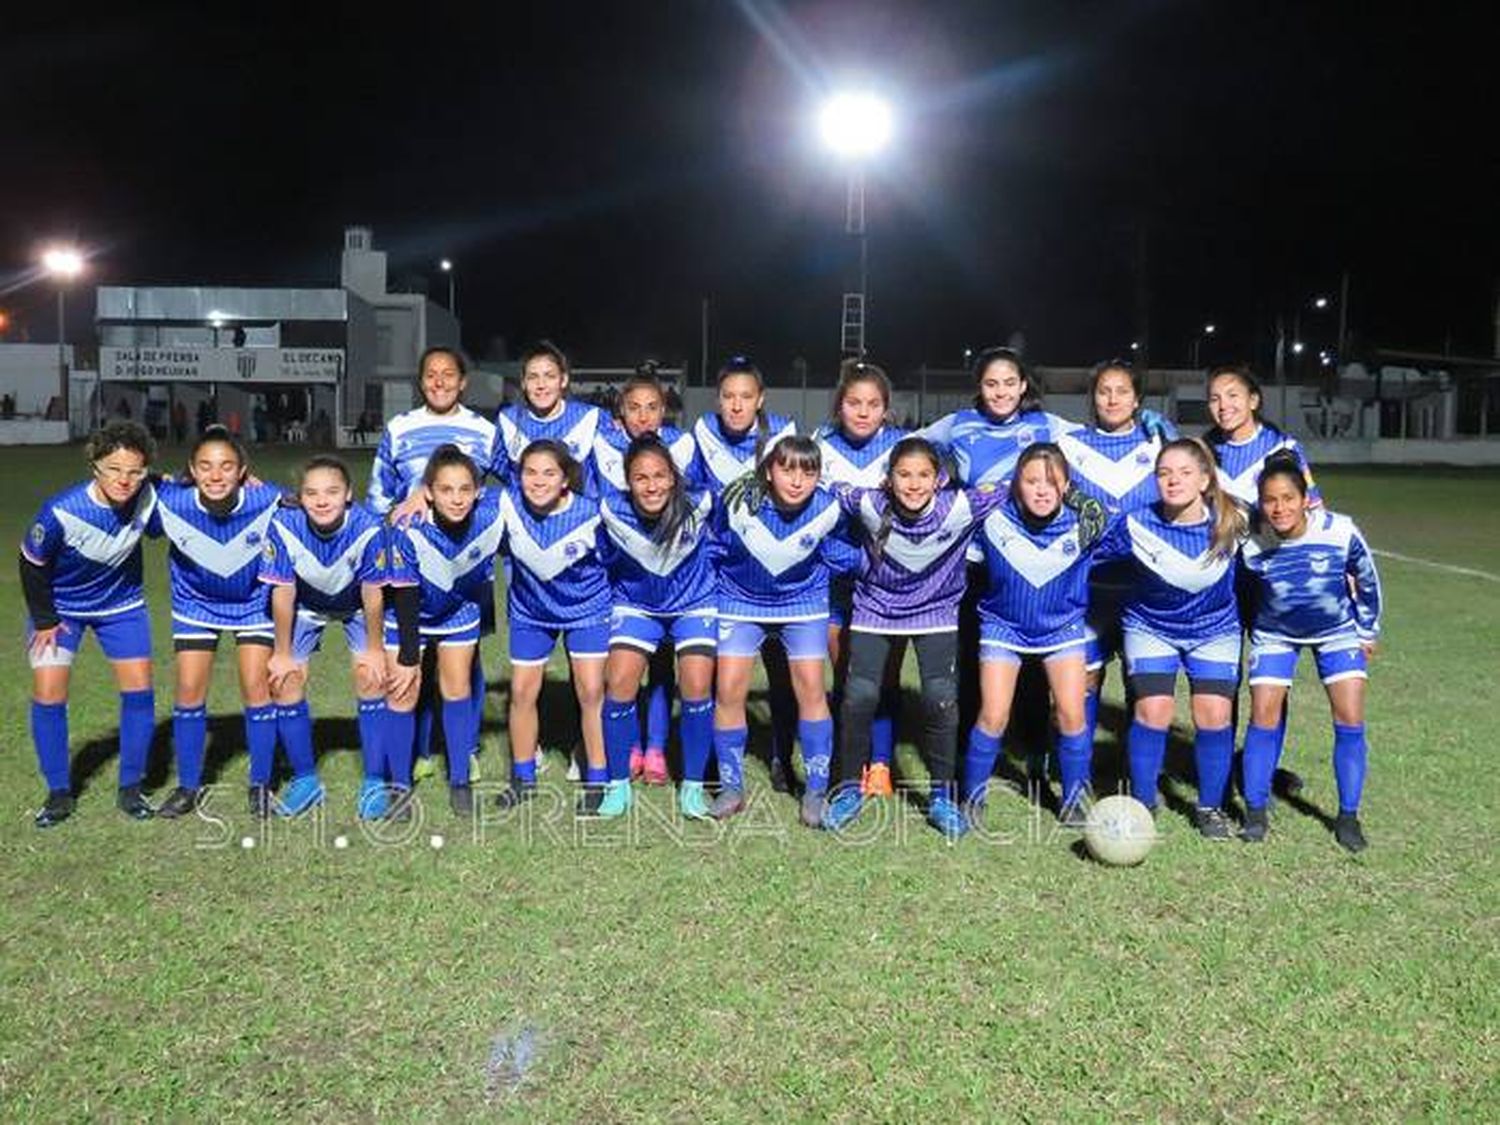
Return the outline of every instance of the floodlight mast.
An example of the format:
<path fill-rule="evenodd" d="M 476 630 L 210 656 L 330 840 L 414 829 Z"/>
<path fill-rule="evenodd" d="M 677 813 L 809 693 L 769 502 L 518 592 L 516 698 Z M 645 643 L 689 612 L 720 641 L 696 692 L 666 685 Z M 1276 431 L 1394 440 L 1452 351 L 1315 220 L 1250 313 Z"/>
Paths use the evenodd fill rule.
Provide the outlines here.
<path fill-rule="evenodd" d="M 43 269 L 57 284 L 59 402 L 61 418 L 66 423 L 69 418 L 69 376 L 65 348 L 65 299 L 66 287 L 80 276 L 84 269 L 85 262 L 83 254 L 73 247 L 57 246 L 46 250 L 42 256 Z"/>
<path fill-rule="evenodd" d="M 865 175 L 867 163 L 888 145 L 893 129 L 891 108 L 885 100 L 869 92 L 844 92 L 833 95 L 822 107 L 819 117 L 820 134 L 827 149 L 847 163 L 846 234 L 858 239 L 858 291 L 844 294 L 841 324 L 841 352 L 846 355 L 865 356 L 868 295 L 868 248 L 865 215 Z"/>

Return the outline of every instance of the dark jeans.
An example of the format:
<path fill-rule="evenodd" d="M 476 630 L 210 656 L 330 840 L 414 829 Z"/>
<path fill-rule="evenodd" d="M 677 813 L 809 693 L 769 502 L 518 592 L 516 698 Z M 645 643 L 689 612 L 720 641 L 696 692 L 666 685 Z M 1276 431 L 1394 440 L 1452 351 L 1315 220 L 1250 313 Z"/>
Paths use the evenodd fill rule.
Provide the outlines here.
<path fill-rule="evenodd" d="M 879 700 L 888 653 L 894 642 L 905 639 L 916 649 L 921 679 L 921 748 L 935 786 L 951 786 L 955 779 L 958 714 L 956 668 L 958 635 L 952 631 L 904 637 L 864 632 L 849 633 L 849 664 L 841 711 L 841 738 L 835 784 L 858 781 L 870 755 L 872 723 Z"/>

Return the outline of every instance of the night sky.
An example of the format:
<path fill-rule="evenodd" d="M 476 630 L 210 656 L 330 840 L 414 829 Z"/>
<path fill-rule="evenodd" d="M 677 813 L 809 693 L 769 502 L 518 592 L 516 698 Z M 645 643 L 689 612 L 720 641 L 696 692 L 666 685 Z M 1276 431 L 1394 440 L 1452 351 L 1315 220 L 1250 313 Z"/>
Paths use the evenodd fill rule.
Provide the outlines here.
<path fill-rule="evenodd" d="M 887 92 L 898 108 L 898 138 L 870 172 L 871 354 L 899 372 L 1021 334 L 1034 361 L 1081 364 L 1121 352 L 1138 333 L 1137 302 L 1146 296 L 1154 363 L 1181 364 L 1198 323 L 1220 326 L 1204 357 L 1266 356 L 1273 319 L 1351 276 L 1350 326 L 1358 344 L 1489 353 L 1500 258 L 1500 166 L 1493 34 L 1461 5 L 1405 5 L 1388 17 L 1371 4 L 1037 3 L 655 1 L 496 7 L 490 14 L 438 17 L 439 5 L 414 5 L 388 18 L 369 5 L 300 5 L 281 17 L 248 5 L 224 16 L 122 5 L 86 20 L 59 4 L 49 22 L 11 12 L 0 45 L 6 135 L 0 150 L 0 304 L 39 341 L 55 339 L 51 288 L 25 276 L 48 238 L 75 238 L 95 252 L 90 277 L 109 284 L 336 285 L 343 225 L 370 224 L 393 272 L 447 298 L 435 260 L 454 258 L 466 348 L 477 354 L 549 334 L 584 364 L 626 364 L 648 355 L 698 362 L 700 298 L 710 297 L 714 355 L 744 350 L 775 371 L 800 354 L 826 372 L 837 357 L 838 296 L 854 256 L 842 233 L 845 173 L 818 145 L 811 119 L 821 91 L 850 78 Z M 1310 341 L 1332 343 L 1332 313 L 1303 317 Z M 89 333 L 92 296 L 70 308 L 70 335 Z"/>

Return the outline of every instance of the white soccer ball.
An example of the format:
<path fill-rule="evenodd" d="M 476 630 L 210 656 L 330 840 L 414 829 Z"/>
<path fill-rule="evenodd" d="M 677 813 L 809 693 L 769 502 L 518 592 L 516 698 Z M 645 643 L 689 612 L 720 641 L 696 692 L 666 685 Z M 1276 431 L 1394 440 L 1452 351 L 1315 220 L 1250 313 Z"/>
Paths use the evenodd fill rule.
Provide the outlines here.
<path fill-rule="evenodd" d="M 1088 814 L 1084 834 L 1085 844 L 1092 855 L 1102 863 L 1113 866 L 1128 866 L 1140 864 L 1157 840 L 1155 821 L 1147 807 L 1135 798 L 1121 794 L 1109 796 L 1095 803 Z"/>

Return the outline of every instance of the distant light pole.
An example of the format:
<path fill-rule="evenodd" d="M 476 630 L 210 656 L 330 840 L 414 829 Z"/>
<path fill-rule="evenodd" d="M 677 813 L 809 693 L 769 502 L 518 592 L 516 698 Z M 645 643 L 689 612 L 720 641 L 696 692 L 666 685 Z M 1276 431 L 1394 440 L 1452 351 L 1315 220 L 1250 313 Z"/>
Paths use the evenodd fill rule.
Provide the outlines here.
<path fill-rule="evenodd" d="M 445 258 L 439 262 L 440 269 L 447 275 L 448 291 L 448 307 L 450 312 L 456 320 L 456 292 L 454 266 L 452 260 Z"/>
<path fill-rule="evenodd" d="M 883 150 L 889 142 L 893 131 L 892 110 L 885 100 L 870 92 L 844 92 L 833 95 L 819 112 L 819 129 L 825 147 L 847 163 L 848 177 L 845 233 L 859 239 L 859 276 L 857 293 L 844 295 L 841 325 L 841 349 L 843 354 L 865 355 L 868 295 L 868 253 L 865 214 L 865 163 Z"/>
<path fill-rule="evenodd" d="M 84 256 L 76 249 L 69 247 L 56 247 L 45 251 L 42 260 L 45 271 L 57 283 L 57 307 L 60 410 L 63 422 L 68 421 L 69 405 L 68 370 L 65 349 L 65 301 L 66 287 L 82 273 L 84 266 Z"/>
<path fill-rule="evenodd" d="M 1216 333 L 1216 325 L 1212 323 L 1206 323 L 1194 338 L 1192 344 L 1192 367 L 1196 370 L 1200 365 L 1200 350 L 1202 341 L 1207 337 L 1212 336 Z"/>

